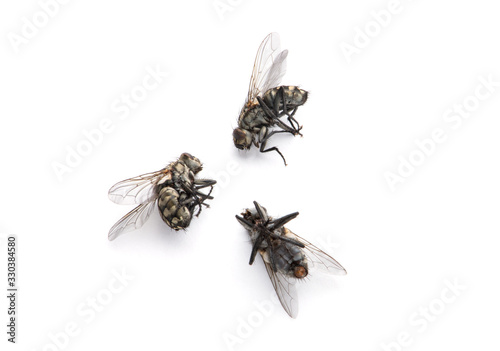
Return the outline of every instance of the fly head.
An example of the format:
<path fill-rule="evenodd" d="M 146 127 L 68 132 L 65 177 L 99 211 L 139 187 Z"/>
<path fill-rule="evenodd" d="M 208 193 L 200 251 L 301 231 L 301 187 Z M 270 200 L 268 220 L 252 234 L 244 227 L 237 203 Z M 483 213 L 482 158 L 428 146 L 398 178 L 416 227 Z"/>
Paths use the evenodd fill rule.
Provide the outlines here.
<path fill-rule="evenodd" d="M 252 142 L 253 138 L 252 133 L 244 129 L 240 128 L 235 128 L 233 131 L 233 140 L 235 147 L 241 150 L 248 149 L 251 147 Z"/>
<path fill-rule="evenodd" d="M 201 171 L 202 169 L 202 164 L 199 159 L 195 157 L 188 153 L 184 153 L 180 156 L 179 160 L 183 163 L 195 174 Z"/>

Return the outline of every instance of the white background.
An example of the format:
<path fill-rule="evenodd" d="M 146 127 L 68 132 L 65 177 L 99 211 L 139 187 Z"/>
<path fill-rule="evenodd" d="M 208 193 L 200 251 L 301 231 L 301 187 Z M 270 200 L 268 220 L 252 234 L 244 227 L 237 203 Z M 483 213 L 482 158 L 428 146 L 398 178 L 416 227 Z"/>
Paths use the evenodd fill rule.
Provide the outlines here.
<path fill-rule="evenodd" d="M 373 20 L 372 12 L 386 10 L 390 1 L 232 1 L 231 10 L 219 16 L 211 1 L 69 1 L 31 38 L 16 47 L 9 38 L 22 33 L 23 17 L 30 19 L 42 9 L 36 0 L 0 4 L 0 20 L 2 32 L 0 76 L 1 232 L 19 235 L 19 302 L 18 350 L 55 350 L 49 335 L 56 335 L 67 350 L 142 349 L 160 350 L 229 349 L 226 338 L 238 338 L 234 350 L 274 349 L 361 350 L 401 349 L 394 344 L 403 331 L 404 349 L 425 350 L 498 349 L 499 312 L 498 245 L 500 199 L 499 136 L 500 90 L 499 86 L 459 127 L 443 119 L 444 112 L 474 95 L 480 77 L 500 81 L 500 54 L 498 8 L 492 1 L 401 1 L 398 12 L 348 61 L 340 45 L 354 45 L 355 35 Z M 275 296 L 261 260 L 249 267 L 250 242 L 233 216 L 252 204 L 257 199 L 274 216 L 301 211 L 288 228 L 325 249 L 348 269 L 348 276 L 338 277 L 311 274 L 309 281 L 299 284 L 300 312 L 294 321 L 276 304 L 264 318 L 255 305 Z M 144 227 L 108 243 L 107 231 L 130 207 L 116 205 L 107 199 L 107 189 L 117 181 L 161 168 L 187 151 L 204 161 L 202 176 L 216 176 L 219 181 L 216 197 L 185 233 L 170 230 L 155 211 Z M 289 164 L 286 168 L 274 153 L 237 152 L 230 136 L 245 97 L 255 54 L 262 39 L 271 31 L 279 32 L 283 48 L 289 49 L 288 70 L 283 82 L 310 90 L 310 100 L 295 115 L 304 126 L 304 137 L 276 136 L 269 143 L 280 147 Z M 383 174 L 396 173 L 401 159 L 418 150 L 414 141 L 429 138 L 436 127 L 445 131 L 447 139 L 392 191 Z M 85 139 L 83 132 L 97 128 L 108 117 L 114 129 L 60 181 L 53 169 L 54 162 L 64 163 L 69 150 Z M 122 120 L 110 105 L 142 83 L 148 68 L 158 66 L 171 74 Z M 89 321 L 87 299 L 105 296 L 114 271 L 126 271 L 133 279 Z M 440 300 L 448 280 L 467 287 L 449 302 Z M 79 335 L 67 338 L 60 334 L 70 322 L 77 326 Z M 439 313 L 426 323 L 419 311 L 430 306 Z M 242 334 L 242 327 L 250 318 L 255 327 Z M 7 322 L 6 307 L 2 304 L 1 325 Z M 227 177 L 227 166 L 238 170 Z M 2 330 L 2 350 L 7 343 Z"/>

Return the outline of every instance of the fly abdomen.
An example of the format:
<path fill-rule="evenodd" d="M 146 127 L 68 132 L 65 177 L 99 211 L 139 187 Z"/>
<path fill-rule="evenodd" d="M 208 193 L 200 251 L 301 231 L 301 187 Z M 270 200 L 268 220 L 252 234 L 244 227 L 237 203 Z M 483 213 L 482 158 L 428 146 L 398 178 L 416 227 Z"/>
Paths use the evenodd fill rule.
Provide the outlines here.
<path fill-rule="evenodd" d="M 174 189 L 170 187 L 165 187 L 160 190 L 158 201 L 158 207 L 162 218 L 167 225 L 173 229 L 176 230 L 184 229 L 189 226 L 192 216 L 187 206 L 181 206 L 179 202 L 182 202 L 182 196 Z"/>
<path fill-rule="evenodd" d="M 278 110 L 283 110 L 283 100 L 285 101 L 287 109 L 292 109 L 299 106 L 303 105 L 307 100 L 308 96 L 308 92 L 295 86 L 280 86 L 268 90 L 263 96 L 263 100 L 270 109 L 274 109 L 276 102 L 279 103 Z M 280 88 L 282 91 L 284 96 L 279 96 L 281 95 Z"/>
<path fill-rule="evenodd" d="M 307 260 L 300 247 L 296 245 L 287 242 L 281 241 L 273 248 L 273 255 L 276 266 L 277 269 L 290 276 L 297 278 L 304 278 L 307 274 Z"/>

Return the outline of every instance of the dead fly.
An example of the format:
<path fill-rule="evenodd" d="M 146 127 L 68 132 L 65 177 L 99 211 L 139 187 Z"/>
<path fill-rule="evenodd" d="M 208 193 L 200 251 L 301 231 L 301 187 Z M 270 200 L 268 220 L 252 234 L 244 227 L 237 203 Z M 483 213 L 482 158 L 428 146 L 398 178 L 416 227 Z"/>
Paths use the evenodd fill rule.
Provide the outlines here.
<path fill-rule="evenodd" d="M 303 279 L 308 275 L 310 268 L 317 269 L 329 274 L 345 275 L 346 271 L 336 260 L 315 246 L 283 226 L 299 215 L 297 212 L 275 219 L 267 215 L 267 210 L 254 200 L 255 210 L 248 209 L 236 218 L 250 233 L 251 240 L 253 244 L 249 263 L 253 265 L 257 252 L 260 253 L 274 288 L 285 311 L 293 318 L 297 317 L 298 309 L 298 304 L 295 286 L 296 281 Z"/>
<path fill-rule="evenodd" d="M 177 231 L 188 227 L 197 207 L 196 217 L 201 213 L 202 205 L 209 207 L 204 201 L 213 198 L 210 194 L 216 181 L 208 179 L 195 179 L 195 175 L 202 170 L 202 165 L 198 158 L 184 152 L 177 161 L 171 163 L 164 168 L 156 172 L 149 173 L 122 181 L 112 186 L 108 194 L 110 200 L 118 204 L 137 204 L 138 206 L 121 218 L 110 230 L 108 236 L 109 240 L 113 240 L 123 232 L 139 228 L 146 222 L 155 206 L 156 201 L 162 219 L 168 226 Z M 209 194 L 203 194 L 199 189 L 210 187 Z"/>
<path fill-rule="evenodd" d="M 294 135 L 300 134 L 301 127 L 294 117 L 298 107 L 307 102 L 308 92 L 293 86 L 278 86 L 286 71 L 286 59 L 288 54 L 288 50 L 280 51 L 280 41 L 278 33 L 270 33 L 263 41 L 258 49 L 249 86 L 248 96 L 239 116 L 237 128 L 233 132 L 233 139 L 235 146 L 239 149 L 249 149 L 252 144 L 260 148 L 260 152 L 277 151 L 286 165 L 285 158 L 276 146 L 265 149 L 267 142 L 272 135 L 279 133 L 290 133 Z M 290 124 L 284 123 L 280 118 L 286 116 Z M 270 130 L 274 125 L 282 130 Z"/>

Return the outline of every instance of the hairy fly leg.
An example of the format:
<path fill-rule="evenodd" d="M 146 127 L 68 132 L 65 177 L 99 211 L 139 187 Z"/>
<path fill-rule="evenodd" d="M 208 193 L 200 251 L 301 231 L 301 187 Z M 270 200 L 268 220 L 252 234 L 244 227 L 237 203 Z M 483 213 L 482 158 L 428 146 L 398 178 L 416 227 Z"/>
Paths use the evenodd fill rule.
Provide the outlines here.
<path fill-rule="evenodd" d="M 294 117 L 295 114 L 298 108 L 298 106 L 293 107 L 289 113 L 288 109 L 285 94 L 285 88 L 282 86 L 277 89 L 277 93 L 275 94 L 271 103 L 273 109 L 271 110 L 264 100 L 259 97 L 257 99 L 262 108 L 268 117 L 272 118 L 277 125 L 281 128 L 288 131 L 294 135 L 301 135 L 300 131 L 302 128 Z M 281 122 L 280 118 L 286 115 L 291 127 Z M 283 109 L 280 111 L 280 107 Z"/>
<path fill-rule="evenodd" d="M 195 179 L 194 183 L 196 189 L 201 189 L 206 187 L 215 185 L 217 183 L 216 180 L 208 179 Z"/>
<path fill-rule="evenodd" d="M 266 149 L 265 150 L 267 142 L 272 135 L 279 133 L 283 133 L 288 132 L 283 130 L 279 131 L 273 131 L 269 133 L 267 127 L 262 127 L 260 132 L 259 134 L 260 152 L 264 153 L 267 152 L 272 151 L 276 151 L 282 158 L 286 167 L 287 163 L 283 155 L 277 147 L 273 147 Z"/>
<path fill-rule="evenodd" d="M 296 212 L 289 214 L 274 220 L 269 223 L 270 225 L 270 230 L 274 230 L 284 226 L 287 223 L 295 218 L 299 215 L 299 212 Z"/>
<path fill-rule="evenodd" d="M 275 101 L 273 102 L 275 110 L 275 114 L 279 117 L 282 117 L 283 115 L 287 115 L 287 118 L 291 126 L 296 132 L 298 134 L 302 136 L 300 132 L 302 128 L 294 117 L 295 114 L 299 106 L 292 107 L 291 113 L 288 112 L 285 95 L 285 91 L 283 86 L 278 88 L 278 92 L 275 97 Z M 279 112 L 280 98 L 283 108 L 281 113 Z M 294 122 L 296 125 L 295 127 Z"/>
<path fill-rule="evenodd" d="M 213 197 L 209 195 L 211 194 L 213 190 L 213 186 L 217 183 L 216 180 L 208 179 L 195 179 L 194 184 L 195 194 L 200 196 L 204 198 L 203 201 L 207 199 L 213 199 Z M 207 195 L 199 191 L 199 189 L 202 189 L 207 187 L 210 187 L 209 193 Z M 202 203 L 206 206 L 209 207 L 209 205 Z"/>
<path fill-rule="evenodd" d="M 267 116 L 278 126 L 285 132 L 291 133 L 294 136 L 298 134 L 297 130 L 288 126 L 279 119 L 280 116 L 275 114 L 273 110 L 270 109 L 262 99 L 261 97 L 257 97 L 257 99 L 261 107 L 266 115 Z"/>
<path fill-rule="evenodd" d="M 253 202 L 257 213 L 262 221 L 263 221 L 266 226 L 269 220 L 266 209 L 261 206 L 258 202 L 254 201 Z"/>
<path fill-rule="evenodd" d="M 181 204 L 186 205 L 190 208 L 191 215 L 194 213 L 194 209 L 198 206 L 198 212 L 194 215 L 198 217 L 201 212 L 203 206 L 209 207 L 209 205 L 205 203 L 205 200 L 214 198 L 211 195 L 213 189 L 213 185 L 217 184 L 215 180 L 207 179 L 196 179 L 193 185 L 189 186 L 183 183 L 182 187 L 185 193 L 189 195 Z M 204 194 L 198 190 L 206 187 L 210 187 L 210 190 L 208 194 Z"/>

